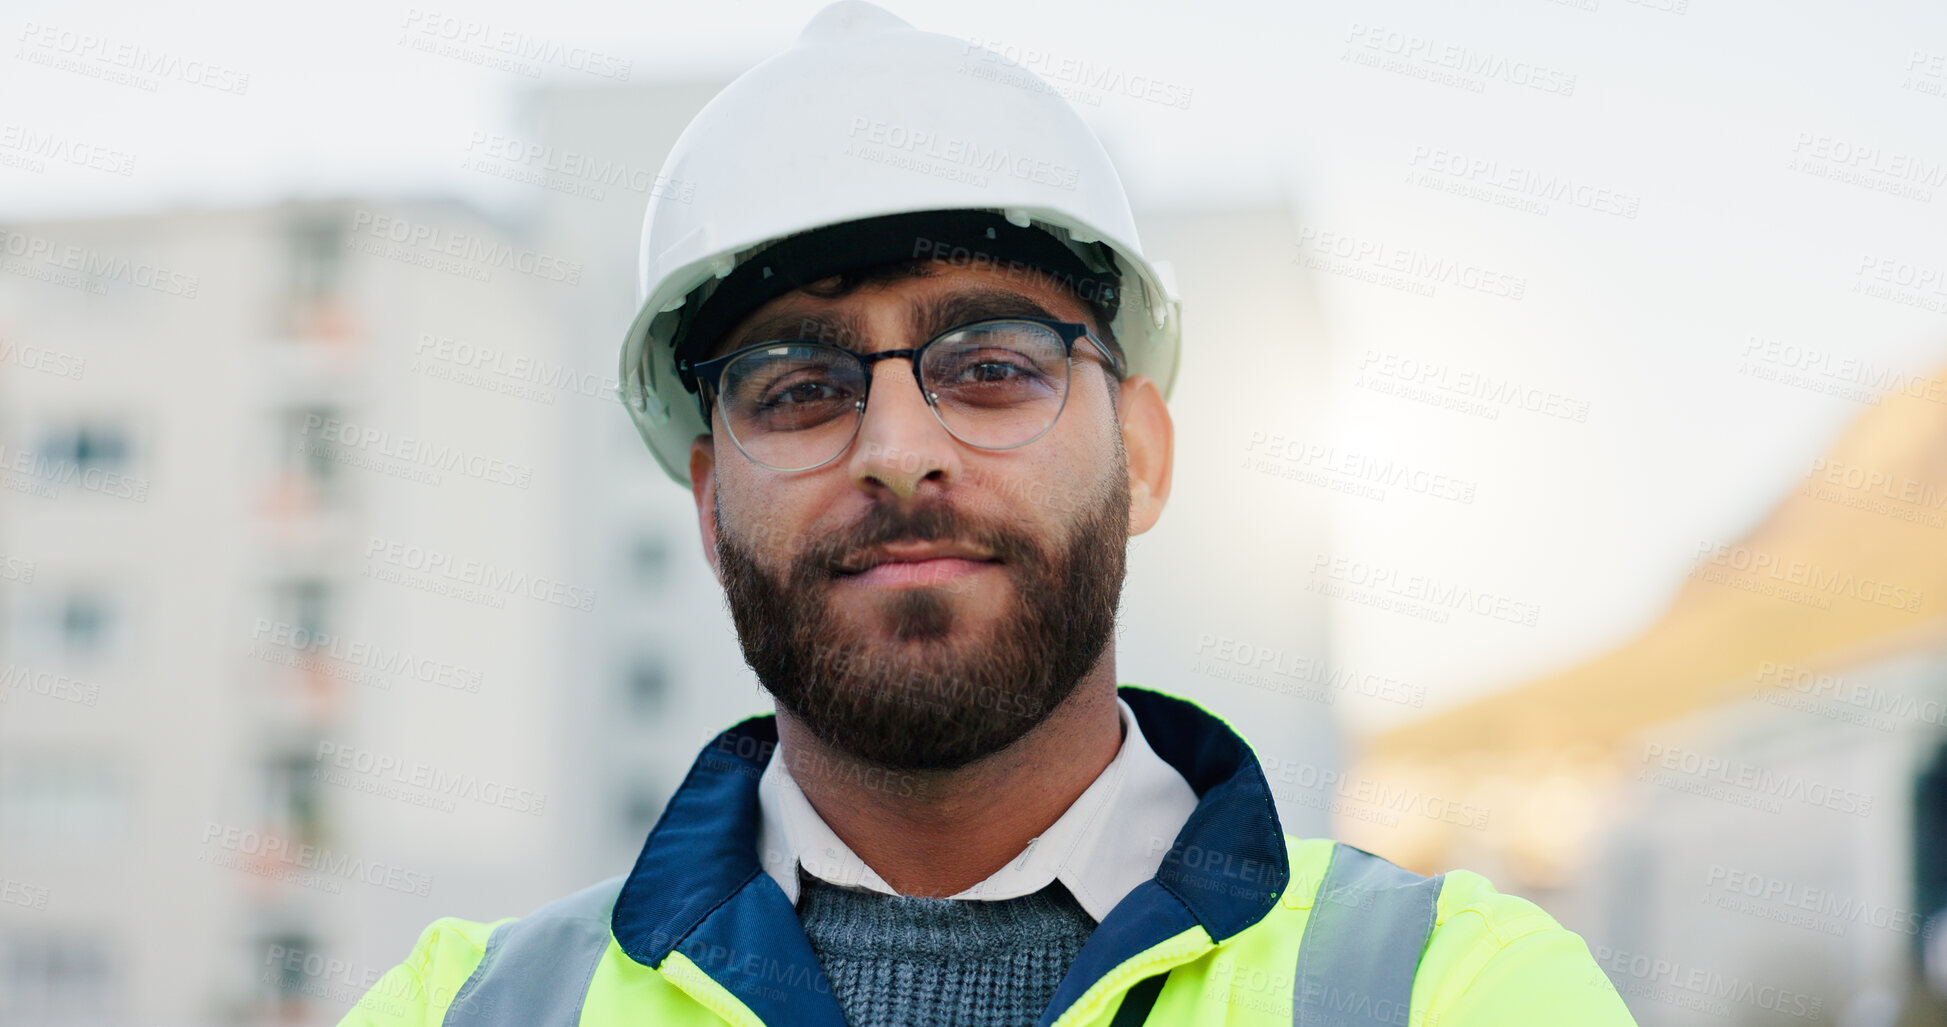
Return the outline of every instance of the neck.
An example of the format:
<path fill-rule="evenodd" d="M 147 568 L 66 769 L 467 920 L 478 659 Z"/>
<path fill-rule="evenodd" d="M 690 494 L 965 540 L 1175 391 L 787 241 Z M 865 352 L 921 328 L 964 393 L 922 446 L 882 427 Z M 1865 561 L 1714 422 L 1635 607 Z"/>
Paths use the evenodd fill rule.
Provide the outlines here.
<path fill-rule="evenodd" d="M 869 867 L 902 896 L 948 897 L 976 885 L 1000 869 L 1059 818 L 1114 759 L 1123 741 L 1116 701 L 1111 653 L 1105 658 L 1045 720 L 1005 750 L 956 770 L 906 773 L 867 766 L 818 740 L 794 716 L 778 711 L 779 756 L 819 816 Z"/>

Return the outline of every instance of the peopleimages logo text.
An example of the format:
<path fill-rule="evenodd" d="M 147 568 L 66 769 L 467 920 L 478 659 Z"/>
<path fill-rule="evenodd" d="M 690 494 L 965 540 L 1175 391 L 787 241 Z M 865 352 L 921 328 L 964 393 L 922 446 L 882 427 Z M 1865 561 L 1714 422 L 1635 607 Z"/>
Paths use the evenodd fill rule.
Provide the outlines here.
<path fill-rule="evenodd" d="M 75 273 L 97 281 L 120 282 L 136 287 L 187 299 L 196 298 L 201 278 L 147 261 L 105 254 L 88 247 L 74 244 L 58 244 L 44 237 L 16 231 L 0 231 L 0 249 L 5 255 Z"/>
<path fill-rule="evenodd" d="M 545 810 L 546 797 L 543 793 L 470 774 L 453 772 L 422 761 L 410 760 L 328 740 L 321 740 L 317 747 L 313 777 L 326 780 L 323 773 L 333 768 L 370 778 L 375 782 L 395 784 L 410 789 L 418 789 L 430 796 L 445 801 L 445 809 L 450 813 L 452 800 L 472 801 L 521 813 L 540 814 Z M 357 783 L 349 780 L 331 780 L 335 783 L 357 787 Z"/>
<path fill-rule="evenodd" d="M 348 879 L 419 896 L 429 895 L 433 877 L 394 864 L 346 854 L 313 844 L 295 844 L 285 837 L 207 821 L 202 839 L 204 850 L 197 861 L 216 864 L 264 876 L 289 877 L 308 886 Z"/>
<path fill-rule="evenodd" d="M 469 452 L 448 444 L 437 444 L 377 428 L 313 413 L 306 416 L 299 434 L 317 437 L 345 448 L 365 451 L 412 464 L 461 474 L 467 477 L 526 489 L 532 482 L 533 467 Z M 333 456 L 328 450 L 320 455 Z"/>
<path fill-rule="evenodd" d="M 355 249 L 410 261 L 452 273 L 467 270 L 453 261 L 477 265 L 468 276 L 489 281 L 492 268 L 507 268 L 545 280 L 579 285 L 583 263 L 497 241 L 485 235 L 472 235 L 429 224 L 361 209 L 354 212 L 351 225 L 353 236 L 364 234 L 399 246 L 397 254 L 377 245 Z"/>
<path fill-rule="evenodd" d="M 505 569 L 477 559 L 457 559 L 444 552 L 374 536 L 369 540 L 365 554 L 368 560 L 402 570 L 432 576 L 487 591 L 521 595 L 540 601 L 584 611 L 592 610 L 596 594 L 594 589 L 566 584 L 541 577 Z"/>
<path fill-rule="evenodd" d="M 1704 540 L 1699 543 L 1696 556 L 1704 562 L 1703 569 L 1717 568 L 1803 587 L 1811 592 L 1848 597 L 1906 612 L 1919 612 L 1924 598 L 1924 591 L 1839 569 L 1787 557 L 1739 544 L 1725 545 Z"/>
<path fill-rule="evenodd" d="M 1025 181 L 1071 190 L 1077 187 L 1081 169 L 1032 155 L 1011 152 L 1007 148 L 952 136 L 942 136 L 924 128 L 913 129 L 904 125 L 860 117 L 852 119 L 850 137 L 875 146 L 994 174 L 1009 175 Z"/>
<path fill-rule="evenodd" d="M 1872 813 L 1875 799 L 1872 795 L 1806 778 L 1801 775 L 1764 768 L 1732 758 L 1651 742 L 1645 744 L 1638 779 L 1666 785 L 1685 780 L 1738 790 L 1749 795 L 1769 799 L 1787 799 L 1862 817 Z M 1713 798 L 1725 798 L 1724 794 L 1681 788 Z M 1681 776 L 1645 774 L 1657 767 Z"/>

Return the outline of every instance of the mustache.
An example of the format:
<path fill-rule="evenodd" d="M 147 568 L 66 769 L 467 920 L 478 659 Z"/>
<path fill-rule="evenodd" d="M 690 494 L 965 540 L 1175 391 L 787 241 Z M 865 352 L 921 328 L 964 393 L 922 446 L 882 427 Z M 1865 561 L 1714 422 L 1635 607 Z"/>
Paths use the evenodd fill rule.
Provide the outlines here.
<path fill-rule="evenodd" d="M 875 505 L 853 524 L 829 533 L 807 547 L 793 563 L 793 577 L 822 577 L 836 575 L 841 564 L 853 554 L 867 548 L 898 543 L 955 540 L 981 546 L 1003 563 L 1016 564 L 1040 555 L 1040 549 L 1029 536 L 1005 526 L 986 523 L 944 503 L 931 503 L 919 506 Z"/>

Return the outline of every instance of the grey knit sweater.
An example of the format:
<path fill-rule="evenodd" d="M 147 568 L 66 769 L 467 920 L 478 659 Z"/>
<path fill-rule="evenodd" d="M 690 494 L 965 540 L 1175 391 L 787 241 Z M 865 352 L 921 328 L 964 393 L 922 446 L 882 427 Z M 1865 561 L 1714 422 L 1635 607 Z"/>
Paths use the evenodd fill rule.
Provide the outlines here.
<path fill-rule="evenodd" d="M 1059 881 L 1031 895 L 1002 900 L 961 900 L 880 895 L 838 887 L 803 873 L 799 917 L 851 1027 L 1014 1027 L 1035 1024 L 1096 924 Z"/>

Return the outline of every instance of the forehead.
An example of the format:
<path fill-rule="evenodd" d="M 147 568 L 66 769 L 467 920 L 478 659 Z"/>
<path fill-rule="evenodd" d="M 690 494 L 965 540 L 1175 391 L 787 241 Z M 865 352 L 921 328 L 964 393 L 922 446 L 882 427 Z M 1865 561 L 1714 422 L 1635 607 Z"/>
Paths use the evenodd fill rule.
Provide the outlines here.
<path fill-rule="evenodd" d="M 1067 289 L 1041 275 L 956 266 L 936 261 L 915 266 L 910 273 L 869 281 L 842 295 L 824 295 L 799 288 L 769 301 L 740 321 L 710 350 L 718 356 L 752 344 L 786 338 L 813 338 L 851 348 L 892 348 L 926 339 L 958 324 L 987 317 L 1037 317 L 1091 323 L 1088 308 Z M 813 291 L 827 283 L 813 283 Z"/>

